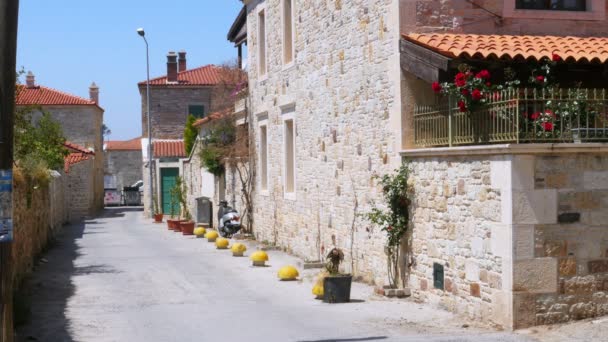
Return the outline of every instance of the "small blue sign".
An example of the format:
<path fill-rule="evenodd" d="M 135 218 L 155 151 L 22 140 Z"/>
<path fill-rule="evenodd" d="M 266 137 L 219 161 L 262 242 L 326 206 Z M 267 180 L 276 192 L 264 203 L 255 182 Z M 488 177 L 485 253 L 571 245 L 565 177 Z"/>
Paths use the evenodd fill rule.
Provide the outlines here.
<path fill-rule="evenodd" d="M 0 170 L 0 243 L 10 242 L 13 241 L 13 231 L 12 206 L 12 187 L 13 175 L 12 170 Z"/>
<path fill-rule="evenodd" d="M 11 181 L 12 183 L 13 175 L 12 170 L 0 170 L 0 181 Z"/>

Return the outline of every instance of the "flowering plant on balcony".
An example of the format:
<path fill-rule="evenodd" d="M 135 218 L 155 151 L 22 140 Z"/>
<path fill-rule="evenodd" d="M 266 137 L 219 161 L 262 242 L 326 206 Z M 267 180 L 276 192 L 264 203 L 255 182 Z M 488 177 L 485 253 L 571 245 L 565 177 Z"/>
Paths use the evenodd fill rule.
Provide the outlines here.
<path fill-rule="evenodd" d="M 521 82 L 516 77 L 514 72 L 509 68 L 505 68 L 505 77 L 506 81 L 500 84 L 492 84 L 492 74 L 487 70 L 482 70 L 475 72 L 469 65 L 461 65 L 453 81 L 442 83 L 434 82 L 431 87 L 435 93 L 450 96 L 450 108 L 456 106 L 460 112 L 471 114 L 487 106 L 489 117 L 476 116 L 476 120 L 496 120 L 502 124 L 511 125 L 519 125 L 520 133 L 529 136 L 546 139 L 569 139 L 572 129 L 593 127 L 597 125 L 598 113 L 602 111 L 589 99 L 587 90 L 579 88 L 565 89 L 560 88 L 554 67 L 562 61 L 561 57 L 555 54 L 550 58 L 543 58 L 537 67 L 532 69 L 527 80 L 528 88 L 520 90 Z M 513 114 L 516 109 L 521 114 L 519 122 Z"/>
<path fill-rule="evenodd" d="M 450 95 L 456 99 L 456 104 L 461 112 L 466 112 L 471 113 L 488 102 L 488 95 L 497 88 L 490 82 L 491 76 L 489 71 L 484 69 L 476 73 L 473 72 L 470 66 L 461 64 L 453 82 L 446 82 L 441 84 L 437 82 L 432 83 L 432 90 L 438 94 Z"/>

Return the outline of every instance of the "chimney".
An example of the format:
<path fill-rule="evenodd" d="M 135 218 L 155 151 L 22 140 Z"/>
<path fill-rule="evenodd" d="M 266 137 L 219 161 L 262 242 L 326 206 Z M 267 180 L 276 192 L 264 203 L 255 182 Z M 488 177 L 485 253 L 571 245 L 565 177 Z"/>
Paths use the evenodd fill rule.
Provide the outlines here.
<path fill-rule="evenodd" d="M 99 104 L 99 88 L 94 82 L 90 85 L 89 90 L 89 92 L 90 100 L 96 103 L 97 104 Z"/>
<path fill-rule="evenodd" d="M 34 74 L 30 71 L 29 70 L 26 76 L 26 87 L 29 88 L 33 88 L 36 86 L 35 83 L 35 78 Z"/>
<path fill-rule="evenodd" d="M 178 68 L 179 72 L 182 72 L 187 70 L 187 64 L 186 55 L 186 51 L 183 50 L 178 53 Z"/>
<path fill-rule="evenodd" d="M 167 83 L 177 83 L 178 81 L 178 73 L 177 56 L 175 52 L 171 51 L 170 51 L 167 56 Z"/>

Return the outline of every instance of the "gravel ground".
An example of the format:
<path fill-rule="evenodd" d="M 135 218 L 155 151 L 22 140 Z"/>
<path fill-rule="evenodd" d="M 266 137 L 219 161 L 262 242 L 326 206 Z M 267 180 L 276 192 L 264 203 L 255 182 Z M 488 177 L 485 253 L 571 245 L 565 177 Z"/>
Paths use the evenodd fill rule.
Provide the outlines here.
<path fill-rule="evenodd" d="M 24 288 L 31 298 L 32 314 L 28 324 L 18 329 L 18 341 L 70 342 L 231 341 L 530 341 L 544 340 L 551 341 L 576 341 L 578 337 L 565 328 L 541 328 L 514 333 L 498 332 L 464 321 L 445 311 L 408 300 L 388 300 L 374 295 L 371 287 L 355 282 L 352 291 L 353 303 L 329 305 L 315 300 L 310 292 L 314 275 L 318 270 L 302 272 L 301 280 L 294 282 L 279 282 L 276 277 L 277 268 L 289 264 L 301 266 L 301 260 L 277 251 L 269 251 L 270 267 L 253 268 L 248 258 L 234 258 L 229 251 L 220 251 L 207 241 L 167 231 L 165 223 L 161 225 L 149 223 L 138 209 L 115 208 L 106 210 L 103 216 L 80 225 L 68 226 L 39 264 Z M 587 332 L 585 342 L 601 336 L 600 324 L 581 322 L 596 327 L 597 335 Z M 256 247 L 251 243 L 249 253 Z M 471 327 L 462 328 L 464 322 Z"/>

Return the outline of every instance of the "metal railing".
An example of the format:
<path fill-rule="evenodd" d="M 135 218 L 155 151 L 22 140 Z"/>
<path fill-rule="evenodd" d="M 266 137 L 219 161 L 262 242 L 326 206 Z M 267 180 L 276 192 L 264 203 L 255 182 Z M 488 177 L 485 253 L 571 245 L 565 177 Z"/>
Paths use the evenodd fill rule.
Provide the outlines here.
<path fill-rule="evenodd" d="M 434 105 L 417 105 L 414 114 L 414 144 L 419 147 L 428 147 L 504 143 L 513 142 L 517 143 L 568 142 L 608 142 L 608 91 L 604 89 L 528 89 L 524 88 L 495 91 L 485 95 L 486 104 L 471 112 L 460 112 L 455 98 L 450 96 L 439 97 Z"/>

